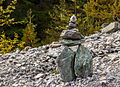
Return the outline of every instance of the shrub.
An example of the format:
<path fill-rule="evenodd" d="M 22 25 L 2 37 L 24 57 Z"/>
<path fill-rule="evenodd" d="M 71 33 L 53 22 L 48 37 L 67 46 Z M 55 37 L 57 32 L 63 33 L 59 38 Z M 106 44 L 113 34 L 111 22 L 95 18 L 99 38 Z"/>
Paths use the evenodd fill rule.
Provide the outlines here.
<path fill-rule="evenodd" d="M 22 41 L 26 43 L 23 45 L 28 46 L 35 47 L 39 45 L 37 42 L 40 40 L 37 38 L 36 39 L 37 32 L 35 32 L 35 29 L 36 25 L 35 25 L 31 22 L 33 17 L 32 14 L 32 13 L 31 9 L 30 9 L 27 14 L 28 18 L 27 16 L 28 20 L 28 23 L 26 27 L 23 31 L 23 36 Z"/>
<path fill-rule="evenodd" d="M 18 35 L 19 34 L 15 33 L 14 38 L 13 40 L 8 37 L 5 36 L 5 33 L 3 33 L 0 38 L 0 54 L 4 54 L 9 52 L 14 51 L 18 48 L 24 48 L 24 42 L 22 42 L 20 43 L 18 39 Z"/>
<path fill-rule="evenodd" d="M 9 25 L 14 24 L 23 23 L 25 21 L 21 21 L 15 22 L 15 20 L 14 22 L 15 18 L 11 18 L 11 14 L 13 13 L 15 9 L 15 5 L 17 4 L 17 0 L 15 0 L 11 1 L 11 3 L 5 8 L 3 8 L 2 4 L 0 7 L 0 27 L 6 25 L 11 26 Z M 4 1 L 6 0 L 1 0 L 0 3 L 1 5 L 3 1 Z"/>
<path fill-rule="evenodd" d="M 119 14 L 116 16 L 120 17 L 120 0 L 89 0 L 84 6 L 83 12 L 84 10 L 86 17 L 83 18 L 81 27 L 82 27 L 84 32 L 86 32 L 85 36 L 86 35 L 88 35 L 94 33 L 96 31 L 100 31 L 101 25 L 104 23 L 109 23 L 114 21 L 113 18 L 114 15 L 117 14 Z"/>

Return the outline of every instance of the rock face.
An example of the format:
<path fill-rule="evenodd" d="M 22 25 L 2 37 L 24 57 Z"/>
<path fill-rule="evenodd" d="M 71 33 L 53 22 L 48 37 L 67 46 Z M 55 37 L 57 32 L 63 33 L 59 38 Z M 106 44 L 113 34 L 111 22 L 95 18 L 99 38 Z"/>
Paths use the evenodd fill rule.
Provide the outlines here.
<path fill-rule="evenodd" d="M 74 29 L 70 30 L 63 30 L 60 36 L 61 37 L 64 39 L 79 40 L 83 38 L 83 37 L 78 30 L 79 29 Z"/>
<path fill-rule="evenodd" d="M 73 81 L 71 80 L 75 79 L 74 68 L 74 58 L 75 54 L 71 49 L 66 46 L 63 50 L 62 52 L 58 57 L 56 63 L 57 61 L 58 70 L 61 75 L 62 79 L 65 81 Z"/>
<path fill-rule="evenodd" d="M 75 59 L 74 67 L 75 75 L 78 77 L 85 77 L 92 76 L 93 72 L 92 60 L 92 56 L 89 50 L 87 50 L 89 49 L 82 46 L 79 46 L 76 54 Z"/>
<path fill-rule="evenodd" d="M 118 30 L 120 30 L 120 23 L 118 22 L 113 22 L 111 23 L 107 26 L 102 29 L 102 33 L 112 33 Z"/>

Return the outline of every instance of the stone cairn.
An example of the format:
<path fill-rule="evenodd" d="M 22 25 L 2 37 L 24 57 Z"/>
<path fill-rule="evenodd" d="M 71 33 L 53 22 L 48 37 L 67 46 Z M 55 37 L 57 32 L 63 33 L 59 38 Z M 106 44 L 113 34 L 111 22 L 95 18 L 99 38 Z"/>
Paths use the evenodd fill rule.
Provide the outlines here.
<path fill-rule="evenodd" d="M 65 47 L 61 53 L 58 57 L 56 61 L 58 70 L 60 74 L 62 79 L 64 80 L 62 81 L 71 81 L 75 79 L 77 78 L 75 77 L 79 77 L 84 78 L 90 76 L 92 76 L 93 72 L 92 61 L 92 55 L 90 51 L 85 47 L 81 45 L 84 41 L 83 37 L 78 30 L 77 28 L 76 30 L 76 23 L 77 19 L 75 15 L 73 15 L 70 19 L 69 27 L 68 25 L 67 28 L 68 29 L 70 30 L 63 30 L 60 36 L 63 40 L 61 42 Z M 77 51 L 75 52 L 69 47 L 73 46 L 77 46 L 78 45 Z"/>

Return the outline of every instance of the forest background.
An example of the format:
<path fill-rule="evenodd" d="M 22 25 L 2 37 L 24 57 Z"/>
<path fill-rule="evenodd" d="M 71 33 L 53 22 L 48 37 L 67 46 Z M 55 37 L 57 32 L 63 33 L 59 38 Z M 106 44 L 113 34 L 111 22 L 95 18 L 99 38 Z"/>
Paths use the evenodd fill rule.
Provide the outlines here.
<path fill-rule="evenodd" d="M 102 24 L 105 23 L 109 24 L 109 23 L 114 21 L 113 18 L 114 15 L 117 15 L 117 17 L 120 17 L 120 0 L 0 0 L 0 53 L 4 54 L 8 52 L 14 51 L 19 48 L 20 49 L 22 49 L 27 46 L 35 47 L 51 43 L 51 42 L 60 40 L 59 36 L 62 30 L 65 29 L 69 22 L 69 19 L 74 13 L 77 17 L 77 27 L 81 33 L 85 36 L 87 36 L 96 32 L 96 31 L 100 31 L 101 27 Z"/>

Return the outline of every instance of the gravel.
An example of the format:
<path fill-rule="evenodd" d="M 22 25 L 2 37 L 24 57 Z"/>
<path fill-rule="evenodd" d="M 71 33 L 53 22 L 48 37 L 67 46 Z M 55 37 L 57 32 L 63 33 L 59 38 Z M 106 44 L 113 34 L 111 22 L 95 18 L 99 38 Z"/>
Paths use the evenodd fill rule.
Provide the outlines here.
<path fill-rule="evenodd" d="M 77 78 L 76 80 L 69 82 L 63 82 L 61 78 L 60 79 L 60 75 L 57 71 L 56 64 L 56 62 L 55 62 L 58 55 L 60 54 L 64 47 L 63 45 L 59 45 L 58 43 L 55 43 L 56 48 L 55 46 L 54 48 L 54 44 L 47 45 L 41 46 L 37 48 L 26 47 L 24 51 L 17 50 L 16 52 L 4 54 L 5 55 L 0 54 L 0 87 L 120 87 L 120 31 L 116 31 L 115 33 L 107 34 L 97 33 L 87 37 L 85 37 L 85 43 L 81 44 L 83 45 L 86 47 L 87 47 L 92 51 L 94 56 L 93 59 L 93 65 L 94 73 L 92 77 L 82 78 Z M 71 48 L 74 50 L 76 50 L 76 46 L 75 46 Z"/>

